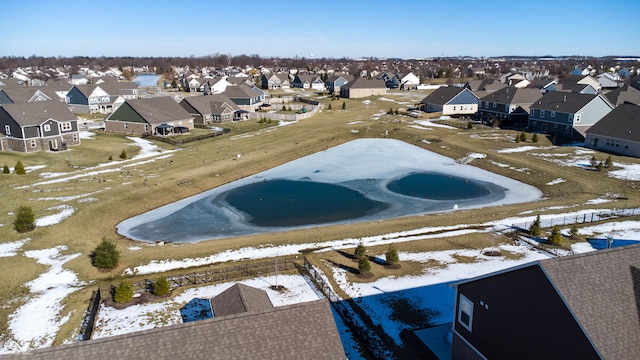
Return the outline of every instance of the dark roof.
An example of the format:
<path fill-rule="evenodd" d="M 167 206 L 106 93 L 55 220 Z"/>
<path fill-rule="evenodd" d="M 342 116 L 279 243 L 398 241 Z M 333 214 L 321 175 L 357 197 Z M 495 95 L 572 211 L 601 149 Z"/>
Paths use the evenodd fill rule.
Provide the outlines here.
<path fill-rule="evenodd" d="M 127 100 L 125 103 L 129 105 L 137 113 L 142 117 L 150 124 L 159 124 L 179 120 L 193 119 L 189 113 L 172 98 L 167 96 L 162 97 L 144 98 L 139 99 Z M 109 120 L 120 120 L 115 115 L 119 114 L 117 109 L 109 118 Z"/>
<path fill-rule="evenodd" d="M 496 91 L 507 86 L 496 79 L 483 79 L 481 80 L 471 80 L 467 82 L 467 86 L 473 91 Z"/>
<path fill-rule="evenodd" d="M 55 93 L 55 90 L 49 89 L 45 87 L 11 87 L 9 88 L 4 88 L 0 89 L 13 103 L 25 103 L 29 101 L 38 91 L 43 94 L 51 100 L 59 101 L 60 97 Z"/>
<path fill-rule="evenodd" d="M 214 317 L 224 316 L 251 311 L 258 311 L 272 308 L 273 306 L 266 292 L 243 284 L 237 283 L 213 298 L 211 300 Z"/>
<path fill-rule="evenodd" d="M 252 92 L 251 90 L 246 88 L 245 86 L 233 85 L 231 86 L 227 86 L 223 94 L 230 98 L 253 98 L 258 96 L 257 94 Z"/>
<path fill-rule="evenodd" d="M 600 120 L 586 131 L 587 134 L 592 134 L 619 139 L 625 139 L 640 142 L 640 106 L 632 104 L 621 104 L 606 115 Z"/>
<path fill-rule="evenodd" d="M 235 111 L 239 110 L 236 104 L 224 94 L 215 94 L 211 95 L 195 96 L 186 97 L 180 101 L 190 105 L 197 111 L 202 115 L 213 114 L 215 109 L 222 103 L 226 103 L 228 107 Z"/>
<path fill-rule="evenodd" d="M 547 93 L 532 105 L 531 108 L 543 110 L 564 112 L 567 113 L 574 113 L 578 111 L 595 99 L 598 95 L 564 92 L 556 92 L 552 91 Z"/>
<path fill-rule="evenodd" d="M 352 81 L 349 82 L 341 87 L 344 89 L 358 89 L 383 88 L 387 88 L 384 80 L 378 79 L 367 79 L 363 77 L 359 77 Z"/>
<path fill-rule="evenodd" d="M 77 117 L 71 112 L 65 104 L 57 101 L 36 101 L 38 102 L 6 104 L 3 104 L 1 108 L 5 111 L 21 126 L 30 126 L 39 125 L 50 119 L 52 119 L 63 122 L 72 121 L 76 121 Z"/>
<path fill-rule="evenodd" d="M 640 104 L 640 91 L 632 86 L 626 85 L 609 92 L 605 95 L 610 102 L 615 105 L 619 105 L 626 102 L 631 103 L 638 105 Z"/>
<path fill-rule="evenodd" d="M 459 87 L 454 87 L 442 86 L 437 89 L 422 100 L 421 103 L 427 104 L 428 103 L 442 105 L 446 104 L 463 91 L 465 90 L 465 88 Z"/>
<path fill-rule="evenodd" d="M 179 360 L 222 358 L 235 359 L 341 359 L 346 358 L 328 300 L 319 300 L 272 308 L 261 311 L 244 313 L 191 322 L 111 337 L 31 351 L 30 353 L 1 355 L 3 359 L 57 360 L 82 359 L 100 360 L 129 359 Z"/>
<path fill-rule="evenodd" d="M 503 104 L 531 104 L 539 100 L 543 96 L 539 89 L 523 88 L 511 87 L 505 87 L 488 94 L 478 100 L 480 101 L 493 102 Z"/>
<path fill-rule="evenodd" d="M 572 256 L 560 257 L 540 261 L 540 265 L 582 326 L 587 334 L 605 359 L 640 359 L 640 320 L 639 316 L 640 298 L 640 244 Z"/>

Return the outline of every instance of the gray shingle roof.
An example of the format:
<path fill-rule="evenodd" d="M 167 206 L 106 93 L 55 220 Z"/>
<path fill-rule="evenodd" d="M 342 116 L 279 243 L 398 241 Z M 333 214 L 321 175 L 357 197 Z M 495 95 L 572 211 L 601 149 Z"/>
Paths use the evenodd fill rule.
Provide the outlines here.
<path fill-rule="evenodd" d="M 230 99 L 226 95 L 220 94 L 215 94 L 211 95 L 195 96 L 185 97 L 182 101 L 190 105 L 202 115 L 211 114 L 219 110 L 215 110 L 214 104 L 219 105 L 223 103 L 225 104 L 235 112 L 241 109 Z"/>
<path fill-rule="evenodd" d="M 640 142 L 640 106 L 632 104 L 621 104 L 602 118 L 602 119 L 586 131 L 587 134 L 592 134 L 619 139 L 626 139 L 632 141 Z"/>
<path fill-rule="evenodd" d="M 212 308 L 215 317 L 230 315 L 251 311 L 258 311 L 272 308 L 273 306 L 266 292 L 243 284 L 238 283 L 211 299 Z"/>
<path fill-rule="evenodd" d="M 459 87 L 452 87 L 442 86 L 437 89 L 432 93 L 425 97 L 421 102 L 425 104 L 429 103 L 433 104 L 444 105 L 456 96 L 466 89 Z"/>
<path fill-rule="evenodd" d="M 638 105 L 640 104 L 640 91 L 632 86 L 626 85 L 610 92 L 605 95 L 610 102 L 615 105 L 619 105 L 627 102 L 632 103 Z"/>
<path fill-rule="evenodd" d="M 504 104 L 531 104 L 537 101 L 542 97 L 542 93 L 537 89 L 524 88 L 508 87 L 504 87 L 480 98 L 481 101 Z"/>
<path fill-rule="evenodd" d="M 378 79 L 367 79 L 362 77 L 358 77 L 353 81 L 351 81 L 343 86 L 341 87 L 344 89 L 359 89 L 380 88 L 386 88 L 386 84 L 385 84 L 384 80 Z"/>
<path fill-rule="evenodd" d="M 581 324 L 586 332 L 605 359 L 640 359 L 640 322 L 639 318 L 640 296 L 640 244 L 572 256 L 554 258 L 540 261 L 540 265 Z"/>
<path fill-rule="evenodd" d="M 590 102 L 599 95 L 586 94 L 567 92 L 556 92 L 552 91 L 547 93 L 532 105 L 531 108 L 552 111 L 558 111 L 568 113 L 574 113 L 586 106 Z"/>
<path fill-rule="evenodd" d="M 131 107 L 150 124 L 159 124 L 172 121 L 193 119 L 190 114 L 171 97 L 166 96 L 164 97 L 145 98 L 129 100 L 126 101 Z M 116 115 L 118 111 L 116 110 L 109 119 L 118 120 L 114 115 Z"/>
<path fill-rule="evenodd" d="M 71 112 L 65 104 L 55 101 L 37 101 L 39 102 L 24 103 L 6 104 L 2 105 L 2 109 L 8 113 L 20 126 L 30 126 L 39 125 L 50 119 L 52 119 L 63 122 L 72 121 L 76 121 L 77 117 Z"/>
<path fill-rule="evenodd" d="M 169 326 L 106 338 L 32 351 L 27 354 L 2 355 L 3 359 L 57 360 L 81 359 L 102 360 L 125 359 L 181 360 L 223 358 L 228 359 L 341 359 L 346 358 L 328 301 L 320 300 L 284 306 L 256 312 L 250 312 Z"/>

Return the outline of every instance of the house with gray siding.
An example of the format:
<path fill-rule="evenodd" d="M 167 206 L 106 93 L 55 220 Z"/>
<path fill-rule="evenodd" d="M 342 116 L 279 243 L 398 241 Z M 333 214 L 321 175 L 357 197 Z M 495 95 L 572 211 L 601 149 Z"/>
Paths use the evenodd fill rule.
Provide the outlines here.
<path fill-rule="evenodd" d="M 473 115 L 477 113 L 478 107 L 478 98 L 470 89 L 463 87 L 453 87 L 441 86 L 432 93 L 425 97 L 421 102 L 424 106 L 424 111 L 429 112 L 442 112 L 442 115 L 454 116 L 463 115 Z"/>
<path fill-rule="evenodd" d="M 186 132 L 194 127 L 194 118 L 181 106 L 172 98 L 172 97 L 167 96 L 163 97 L 144 98 L 125 101 L 121 106 L 105 119 L 105 131 L 124 134 L 140 135 L 145 134 L 161 135 L 162 136 Z"/>
<path fill-rule="evenodd" d="M 101 87 L 107 84 L 103 84 L 99 85 L 73 85 L 66 95 L 66 102 L 72 111 L 76 113 L 97 113 L 108 114 L 113 112 L 116 108 L 122 104 L 125 100 L 122 96 L 116 94 L 114 95 L 110 94 Z"/>
<path fill-rule="evenodd" d="M 282 74 L 271 73 L 273 74 L 263 74 L 261 77 L 261 85 L 262 89 L 272 89 L 291 88 L 291 82 L 288 74 L 280 73 Z"/>
<path fill-rule="evenodd" d="M 340 88 L 349 82 L 353 80 L 353 76 L 349 75 L 332 75 L 327 78 L 326 83 L 326 87 L 329 93 L 332 94 L 336 93 L 340 94 Z"/>
<path fill-rule="evenodd" d="M 179 104 L 194 118 L 194 124 L 207 125 L 217 123 L 225 123 L 233 121 L 244 120 L 246 112 L 240 109 L 233 101 L 223 94 L 213 94 L 215 95 L 196 96 L 192 96 L 182 99 Z"/>
<path fill-rule="evenodd" d="M 5 151 L 10 150 L 24 152 L 65 150 L 67 146 L 80 144 L 80 140 L 77 121 L 77 117 L 71 113 L 65 104 L 54 101 L 39 101 L 33 102 L 10 104 L 3 104 L 0 108 L 0 132 L 4 137 L 0 143 L 0 150 Z"/>
<path fill-rule="evenodd" d="M 542 93 L 538 89 L 524 88 L 510 87 L 502 88 L 479 98 L 478 115 L 481 121 L 493 125 L 497 124 L 517 127 L 526 126 L 528 118 L 530 106 L 542 97 Z"/>
<path fill-rule="evenodd" d="M 586 131 L 585 146 L 597 150 L 627 156 L 640 157 L 640 105 L 625 103 L 619 105 Z"/>
<path fill-rule="evenodd" d="M 613 109 L 613 105 L 602 95 L 597 95 L 563 92 L 548 92 L 530 107 L 528 127 L 529 131 L 536 132 L 540 132 L 574 140 L 580 141 L 584 140 L 585 131 L 599 121 Z"/>
<path fill-rule="evenodd" d="M 251 87 L 243 85 L 237 86 L 228 86 L 223 94 L 233 101 L 240 109 L 251 112 L 255 111 L 259 106 L 263 104 L 265 93 L 255 87 Z"/>

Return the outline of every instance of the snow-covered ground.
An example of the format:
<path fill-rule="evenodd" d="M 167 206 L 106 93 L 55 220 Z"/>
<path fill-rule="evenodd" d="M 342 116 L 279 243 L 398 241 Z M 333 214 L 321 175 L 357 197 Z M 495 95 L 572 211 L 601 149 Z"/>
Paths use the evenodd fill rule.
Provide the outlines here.
<path fill-rule="evenodd" d="M 484 256 L 481 250 L 463 250 L 416 253 L 406 252 L 399 253 L 401 261 L 436 262 L 438 266 L 429 268 L 419 275 L 383 278 L 369 283 L 355 283 L 348 281 L 345 271 L 336 267 L 332 274 L 344 292 L 356 299 L 374 322 L 378 323 L 398 342 L 400 330 L 410 327 L 403 320 L 395 319 L 389 304 L 394 301 L 405 300 L 411 307 L 431 315 L 429 321 L 434 324 L 451 321 L 453 316 L 453 290 L 448 286 L 451 282 L 546 258 L 551 255 L 538 252 L 524 242 L 519 245 L 495 244 L 503 251 L 520 255 L 518 260 Z M 21 248 L 32 240 L 28 238 L 17 239 L 0 244 L 0 257 L 21 256 L 33 259 L 47 268 L 40 276 L 25 285 L 32 295 L 10 315 L 8 323 L 9 334 L 4 334 L 6 341 L 0 343 L 0 354 L 28 350 L 51 345 L 60 327 L 68 321 L 70 315 L 63 310 L 62 304 L 67 295 L 90 284 L 81 283 L 74 273 L 64 268 L 65 263 L 81 254 L 66 254 L 66 248 L 62 245 L 47 249 L 25 251 Z M 497 233 L 509 230 L 512 225 L 522 226 L 533 221 L 533 211 L 562 210 L 577 205 L 569 204 L 563 207 L 542 208 L 492 222 L 480 224 L 464 223 L 446 227 L 429 227 L 362 238 L 335 239 L 320 243 L 311 243 L 273 247 L 247 247 L 193 259 L 154 261 L 128 269 L 124 273 L 153 274 L 172 269 L 201 265 L 221 260 L 228 261 L 300 254 L 300 250 L 325 247 L 325 251 L 340 249 L 351 249 L 361 242 L 367 247 L 409 241 L 457 236 L 475 232 Z M 120 310 L 103 307 L 100 312 L 94 337 L 103 337 L 172 324 L 180 321 L 179 309 L 194 298 L 210 298 L 233 284 L 226 283 L 186 290 L 178 296 L 159 303 L 139 305 Z M 139 155 L 130 160 L 101 164 L 93 168 L 64 173 L 39 173 L 44 183 L 64 183 L 77 178 L 95 176 L 102 171 L 121 171 L 127 167 L 134 168 L 147 161 L 154 161 L 172 156 L 171 152 L 161 150 L 146 140 L 129 138 L 142 149 Z M 245 284 L 267 290 L 271 301 L 277 306 L 316 299 L 320 296 L 303 276 L 281 275 L 277 282 L 289 290 L 282 294 L 271 291 L 267 288 L 277 280 L 272 276 L 246 280 Z M 609 237 L 640 240 L 640 221 L 616 221 L 580 228 L 580 235 L 604 238 Z M 522 146 L 533 155 L 564 166 L 588 166 L 591 154 L 576 148 L 573 154 L 551 154 L 543 152 L 548 148 Z M 54 226 L 75 213 L 74 206 L 50 206 L 50 214 L 37 218 L 41 226 Z M 594 207 L 593 209 L 541 215 L 544 226 L 606 210 Z M 621 163 L 614 163 L 620 170 L 608 171 L 609 176 L 635 180 L 640 179 L 640 166 Z M 336 318 L 349 359 L 358 359 L 359 355 L 346 327 Z M 81 196 L 66 198 L 42 197 L 42 201 L 91 201 L 92 192 Z M 595 251 L 586 241 L 572 246 L 572 253 Z M 612 200 L 600 197 L 587 202 L 594 205 Z M 457 262 L 457 256 L 475 259 L 472 263 Z M 369 174 L 373 167 L 361 165 L 357 170 Z M 482 158 L 482 154 L 472 153 L 468 159 Z M 560 184 L 564 179 L 551 180 L 548 185 Z M 516 150 L 497 149 L 505 155 Z M 43 165 L 32 167 L 31 171 L 42 170 Z M 83 138 L 90 138 L 92 133 L 82 133 Z M 134 251 L 140 246 L 131 246 L 129 250 Z M 424 128 L 433 125 L 425 123 Z"/>

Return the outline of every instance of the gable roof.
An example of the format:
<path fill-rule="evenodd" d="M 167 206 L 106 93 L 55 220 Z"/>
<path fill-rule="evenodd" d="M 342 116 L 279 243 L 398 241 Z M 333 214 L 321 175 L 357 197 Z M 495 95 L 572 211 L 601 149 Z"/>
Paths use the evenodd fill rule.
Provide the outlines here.
<path fill-rule="evenodd" d="M 479 99 L 480 101 L 500 103 L 503 104 L 532 104 L 542 97 L 542 94 L 539 89 L 521 88 L 510 86 L 495 91 L 486 95 Z"/>
<path fill-rule="evenodd" d="M 468 81 L 466 85 L 470 90 L 474 91 L 483 91 L 492 92 L 506 87 L 507 86 L 496 79 L 483 79 L 481 80 L 472 80 Z"/>
<path fill-rule="evenodd" d="M 3 355 L 3 359 L 60 360 L 87 358 L 99 360 L 152 358 L 158 360 L 169 360 L 210 359 L 214 357 L 222 357 L 238 359 L 340 359 L 346 358 L 328 300 L 313 301 L 278 307 L 256 312 L 249 312 L 157 328 L 138 332 L 43 349 L 35 350 L 28 353 Z"/>
<path fill-rule="evenodd" d="M 249 89 L 248 89 L 244 86 L 235 85 L 231 86 L 227 86 L 223 94 L 229 98 L 231 99 L 236 98 L 253 98 L 258 96 L 260 96 L 255 93 L 254 93 Z"/>
<path fill-rule="evenodd" d="M 638 105 L 640 102 L 640 91 L 634 87 L 629 85 L 625 85 L 607 93 L 605 96 L 612 104 L 617 105 L 622 104 L 626 102 Z"/>
<path fill-rule="evenodd" d="M 586 131 L 587 134 L 596 134 L 601 136 L 610 137 L 618 139 L 625 139 L 640 142 L 640 106 L 628 103 L 619 105 Z"/>
<path fill-rule="evenodd" d="M 132 109 L 149 124 L 159 124 L 179 120 L 193 119 L 189 113 L 172 98 L 168 96 L 162 97 L 145 98 L 128 100 L 120 107 L 109 116 L 107 120 L 116 121 L 137 121 L 134 119 L 123 118 L 125 111 L 120 109 L 126 109 L 126 104 Z"/>
<path fill-rule="evenodd" d="M 640 298 L 640 244 L 576 255 L 542 260 L 539 264 L 605 359 L 640 359 L 640 320 L 639 316 Z"/>
<path fill-rule="evenodd" d="M 218 108 L 221 104 L 226 104 L 231 110 L 236 111 L 241 110 L 230 98 L 223 94 L 214 94 L 212 95 L 194 96 L 186 97 L 180 101 L 188 104 L 200 114 L 203 115 L 210 114 L 214 114 L 214 109 Z M 215 103 L 218 106 L 214 106 Z"/>
<path fill-rule="evenodd" d="M 538 101 L 531 105 L 531 108 L 543 110 L 564 112 L 567 113 L 575 113 L 599 96 L 600 95 L 596 95 L 567 92 L 556 92 L 552 91 L 545 94 Z"/>
<path fill-rule="evenodd" d="M 0 92 L 4 93 L 6 97 L 10 99 L 14 103 L 24 103 L 28 102 L 33 101 L 33 97 L 37 95 L 47 98 L 43 101 L 55 100 L 59 100 L 59 96 L 55 92 L 54 90 L 48 89 L 45 87 L 11 87 L 9 88 L 4 88 L 0 89 Z"/>
<path fill-rule="evenodd" d="M 77 121 L 77 117 L 71 112 L 65 104 L 53 101 L 41 101 L 37 102 L 5 104 L 0 107 L 2 109 L 13 118 L 16 123 L 21 126 L 32 126 L 39 125 L 50 119 L 53 119 L 62 122 L 73 121 Z"/>
<path fill-rule="evenodd" d="M 450 101 L 459 94 L 465 90 L 471 92 L 467 88 L 455 87 L 441 86 L 433 92 L 424 98 L 421 102 L 425 104 L 429 103 L 433 104 L 444 105 Z"/>
<path fill-rule="evenodd" d="M 378 79 L 368 79 L 363 77 L 359 77 L 352 81 L 348 82 L 348 83 L 342 86 L 342 89 L 359 89 L 380 88 L 387 88 L 384 80 Z"/>
<path fill-rule="evenodd" d="M 211 299 L 211 301 L 214 317 L 224 316 L 246 312 L 264 310 L 272 308 L 273 306 L 266 292 L 240 283 L 237 283 Z"/>

